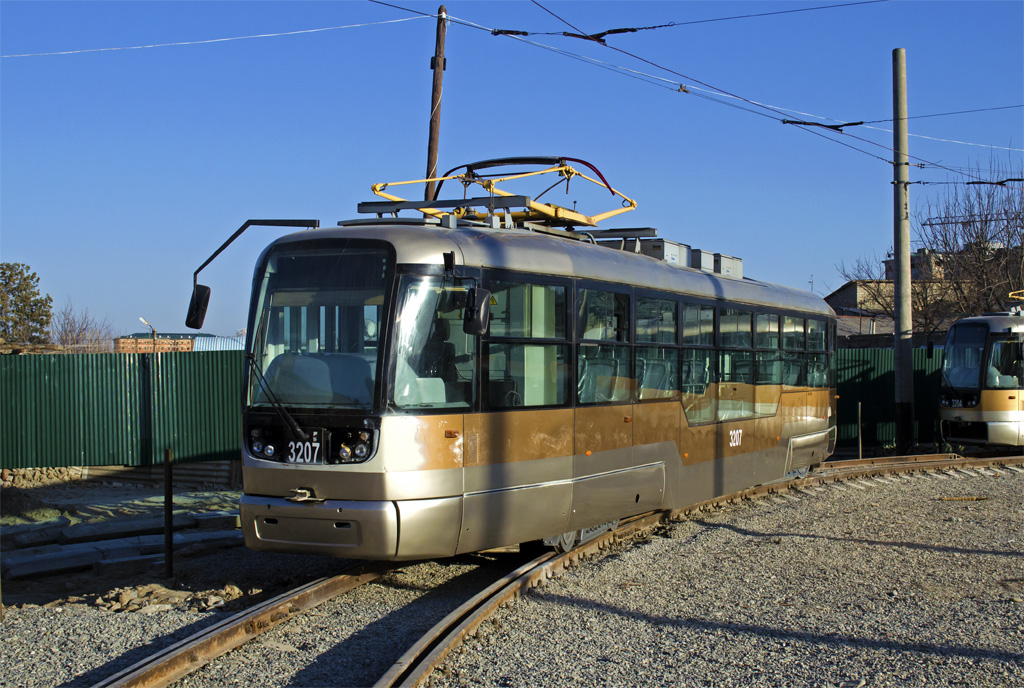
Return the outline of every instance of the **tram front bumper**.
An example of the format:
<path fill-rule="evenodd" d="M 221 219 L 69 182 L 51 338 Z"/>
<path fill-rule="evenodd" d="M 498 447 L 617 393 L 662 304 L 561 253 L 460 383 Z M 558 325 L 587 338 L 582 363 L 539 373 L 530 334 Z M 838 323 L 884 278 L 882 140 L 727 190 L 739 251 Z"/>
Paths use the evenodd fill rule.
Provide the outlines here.
<path fill-rule="evenodd" d="M 279 497 L 264 497 L 245 494 L 240 500 L 240 518 L 247 547 L 254 550 L 316 554 L 335 557 L 377 560 L 418 559 L 452 556 L 456 548 L 461 521 L 461 498 L 399 501 L 374 501 L 332 500 L 298 503 Z"/>

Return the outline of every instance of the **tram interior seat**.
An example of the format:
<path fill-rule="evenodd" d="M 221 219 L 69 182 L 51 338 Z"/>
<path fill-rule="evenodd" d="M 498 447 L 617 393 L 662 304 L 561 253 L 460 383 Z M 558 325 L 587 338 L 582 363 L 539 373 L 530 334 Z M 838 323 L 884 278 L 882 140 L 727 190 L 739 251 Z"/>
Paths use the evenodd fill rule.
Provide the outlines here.
<path fill-rule="evenodd" d="M 374 386 L 372 362 L 366 357 L 355 354 L 334 353 L 308 354 L 284 353 L 273 359 L 267 369 L 265 377 L 272 392 L 286 402 L 317 404 L 359 404 L 367 407 L 371 405 Z"/>
<path fill-rule="evenodd" d="M 579 384 L 579 398 L 582 403 L 604 403 L 618 400 L 616 393 L 616 384 L 618 377 L 618 360 L 607 358 L 580 358 L 581 369 Z"/>
<path fill-rule="evenodd" d="M 449 384 L 457 381 L 458 375 L 455 363 L 456 355 L 455 344 L 449 341 L 451 332 L 449 321 L 439 317 L 434 319 L 430 334 L 420 355 L 420 373 L 425 378 L 440 378 Z"/>
<path fill-rule="evenodd" d="M 999 370 L 994 366 L 989 366 L 986 376 L 986 387 L 993 389 L 1006 389 L 1017 388 L 1019 385 L 1017 376 L 1008 375 L 1001 375 Z"/>
<path fill-rule="evenodd" d="M 645 399 L 660 398 L 666 395 L 662 392 L 669 391 L 668 382 L 669 372 L 667 363 L 663 361 L 649 360 L 645 361 L 641 359 L 636 362 L 642 365 L 642 369 L 638 370 L 637 377 L 640 381 L 639 388 L 639 399 Z"/>

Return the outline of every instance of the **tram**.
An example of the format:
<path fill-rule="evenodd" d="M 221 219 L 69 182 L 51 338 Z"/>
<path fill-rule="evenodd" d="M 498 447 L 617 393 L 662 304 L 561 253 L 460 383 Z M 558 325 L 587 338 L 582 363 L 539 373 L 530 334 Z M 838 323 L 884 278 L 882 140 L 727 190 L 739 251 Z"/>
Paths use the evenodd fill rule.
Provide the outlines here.
<path fill-rule="evenodd" d="M 1024 330 L 1024 315 L 1007 312 L 965 318 L 957 321 L 949 329 L 945 343 L 940 392 L 940 421 L 942 438 L 948 442 L 989 445 L 1024 446 Z"/>
<path fill-rule="evenodd" d="M 806 470 L 826 459 L 835 446 L 835 315 L 812 293 L 684 265 L 647 228 L 597 230 L 596 221 L 631 210 L 636 204 L 604 182 L 577 170 L 587 162 L 565 158 L 513 158 L 476 163 L 432 181 L 485 189 L 482 197 L 409 202 L 388 191 L 398 183 L 372 187 L 384 200 L 358 206 L 368 217 L 321 229 L 314 221 L 249 221 L 210 260 L 251 224 L 308 227 L 270 243 L 255 267 L 247 335 L 242 454 L 244 490 L 239 509 L 247 546 L 253 549 L 384 560 L 436 558 L 535 541 L 566 550 L 636 513 L 688 505 Z M 585 180 L 609 190 L 623 206 L 591 216 L 496 188 L 498 183 L 527 180 L 540 173 Z M 195 279 L 187 326 L 201 327 L 210 293 Z M 487 169 L 511 165 L 543 168 L 501 176 Z"/>

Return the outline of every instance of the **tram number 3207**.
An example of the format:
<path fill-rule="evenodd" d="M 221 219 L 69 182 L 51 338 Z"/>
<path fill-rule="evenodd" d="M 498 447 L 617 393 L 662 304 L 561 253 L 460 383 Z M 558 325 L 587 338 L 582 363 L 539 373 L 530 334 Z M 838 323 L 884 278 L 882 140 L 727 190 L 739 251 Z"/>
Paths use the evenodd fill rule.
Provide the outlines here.
<path fill-rule="evenodd" d="M 742 443 L 742 429 L 738 429 L 729 431 L 729 447 L 739 447 Z"/>
<path fill-rule="evenodd" d="M 312 441 L 302 442 L 288 442 L 288 463 L 293 464 L 317 464 L 322 461 L 319 457 L 319 437 L 313 437 Z"/>

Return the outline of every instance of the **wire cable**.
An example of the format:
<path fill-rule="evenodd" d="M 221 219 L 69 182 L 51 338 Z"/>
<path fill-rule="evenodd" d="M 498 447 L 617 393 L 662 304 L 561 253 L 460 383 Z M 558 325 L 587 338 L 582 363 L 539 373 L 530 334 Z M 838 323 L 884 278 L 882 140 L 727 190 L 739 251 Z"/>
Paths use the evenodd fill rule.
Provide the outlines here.
<path fill-rule="evenodd" d="M 0 56 L 4 58 L 35 57 L 132 50 L 137 50 L 153 48 L 172 47 L 208 44 L 251 39 L 307 34 L 344 29 L 357 28 L 411 21 L 422 17 L 409 17 L 383 21 L 328 27 L 273 33 L 230 37 L 213 39 L 118 47 L 85 49 L 39 53 L 11 54 Z"/>

